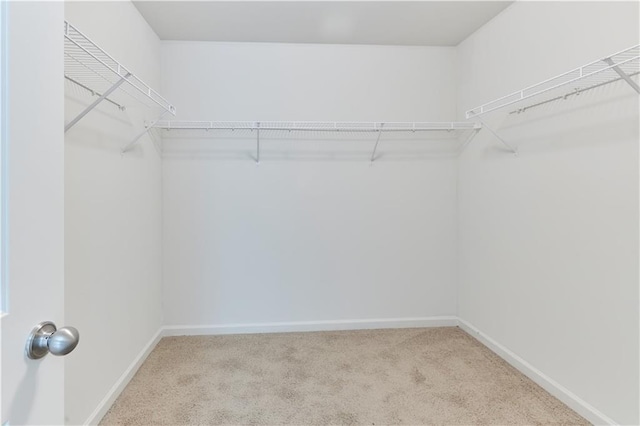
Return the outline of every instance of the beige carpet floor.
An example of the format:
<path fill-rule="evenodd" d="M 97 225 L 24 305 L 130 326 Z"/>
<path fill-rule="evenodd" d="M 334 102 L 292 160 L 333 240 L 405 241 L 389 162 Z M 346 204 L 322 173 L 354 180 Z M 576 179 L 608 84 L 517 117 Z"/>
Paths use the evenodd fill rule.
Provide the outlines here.
<path fill-rule="evenodd" d="M 195 424 L 273 425 L 280 424 L 310 425 L 347 424 L 372 425 L 407 424 L 421 425 L 446 424 L 466 425 L 477 424 L 505 425 L 528 424 L 589 424 L 585 420 L 457 327 L 436 328 L 191 337 L 171 337 L 163 338 L 101 422 L 106 425 Z"/>

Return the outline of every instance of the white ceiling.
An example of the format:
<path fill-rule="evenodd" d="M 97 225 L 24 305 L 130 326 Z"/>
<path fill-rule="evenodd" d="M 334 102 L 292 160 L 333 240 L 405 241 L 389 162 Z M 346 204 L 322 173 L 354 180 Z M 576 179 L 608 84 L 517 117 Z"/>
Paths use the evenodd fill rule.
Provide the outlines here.
<path fill-rule="evenodd" d="M 357 2 L 328 1 L 134 1 L 135 6 L 162 40 L 188 40 L 211 41 L 354 44 L 444 46 L 455 46 L 513 2 L 507 1 L 364 1 Z"/>

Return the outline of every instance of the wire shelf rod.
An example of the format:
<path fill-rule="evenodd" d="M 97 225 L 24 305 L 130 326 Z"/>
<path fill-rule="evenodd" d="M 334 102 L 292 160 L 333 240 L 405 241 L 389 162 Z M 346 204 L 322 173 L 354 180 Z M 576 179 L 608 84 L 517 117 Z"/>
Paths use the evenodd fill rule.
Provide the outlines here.
<path fill-rule="evenodd" d="M 623 78 L 621 77 L 613 80 L 609 80 L 597 83 L 585 88 L 581 89 L 576 89 L 573 91 L 533 104 L 510 111 L 509 114 L 518 114 L 526 111 L 530 109 L 538 107 L 561 99 L 567 99 L 572 96 L 577 96 L 584 92 L 591 90 L 616 82 L 623 80 Z M 640 75 L 640 71 L 635 73 L 629 74 L 629 77 L 634 77 Z"/>

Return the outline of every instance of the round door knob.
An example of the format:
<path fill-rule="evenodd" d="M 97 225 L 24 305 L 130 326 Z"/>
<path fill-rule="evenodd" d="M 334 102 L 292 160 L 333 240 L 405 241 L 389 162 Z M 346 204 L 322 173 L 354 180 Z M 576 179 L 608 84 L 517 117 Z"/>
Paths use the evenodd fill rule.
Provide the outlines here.
<path fill-rule="evenodd" d="M 73 327 L 64 327 L 60 329 L 56 328 L 55 324 L 49 321 L 46 321 L 39 324 L 33 329 L 28 338 L 26 348 L 27 356 L 31 359 L 39 359 L 45 356 L 49 352 L 57 356 L 66 355 L 75 349 L 79 342 L 79 333 L 77 329 Z"/>
<path fill-rule="evenodd" d="M 55 331 L 48 339 L 47 344 L 50 353 L 57 356 L 63 356 L 73 351 L 79 342 L 79 333 L 77 329 L 73 327 L 64 327 Z"/>

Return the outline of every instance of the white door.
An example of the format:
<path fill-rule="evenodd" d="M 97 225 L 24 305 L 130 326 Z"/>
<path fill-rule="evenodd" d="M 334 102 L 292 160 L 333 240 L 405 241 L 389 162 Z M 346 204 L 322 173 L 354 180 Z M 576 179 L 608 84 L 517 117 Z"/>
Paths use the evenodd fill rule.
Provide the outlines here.
<path fill-rule="evenodd" d="M 38 360 L 31 360 L 24 354 L 28 334 L 37 323 L 48 320 L 60 327 L 64 325 L 64 151 L 63 20 L 64 4 L 59 2 L 3 2 L 4 17 L 2 36 L 4 56 L 2 98 L 2 201 L 2 254 L 1 275 L 2 279 L 1 360 L 1 416 L 3 424 L 64 424 L 64 358 L 48 355 Z"/>

